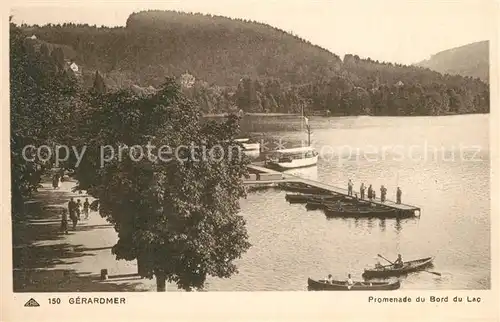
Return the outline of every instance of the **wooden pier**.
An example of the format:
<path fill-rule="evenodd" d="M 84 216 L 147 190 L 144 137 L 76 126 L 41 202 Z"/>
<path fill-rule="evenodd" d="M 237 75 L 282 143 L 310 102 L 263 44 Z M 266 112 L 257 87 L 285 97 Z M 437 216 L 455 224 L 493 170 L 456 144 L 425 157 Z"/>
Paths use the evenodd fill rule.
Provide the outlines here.
<path fill-rule="evenodd" d="M 244 183 L 250 185 L 276 185 L 280 183 L 301 183 L 307 186 L 321 189 L 333 194 L 345 196 L 347 198 L 353 198 L 347 194 L 349 190 L 321 182 L 300 177 L 290 174 L 283 173 L 254 164 L 248 165 L 249 170 L 253 172 L 271 174 L 276 175 L 276 179 L 268 180 L 270 179 L 260 180 L 258 178 L 255 180 L 245 180 Z M 375 198 L 370 200 L 364 198 L 363 201 L 369 202 L 377 205 L 391 208 L 396 210 L 401 213 L 418 213 L 419 217 L 422 208 L 403 203 L 399 204 L 391 200 L 386 199 L 383 203 L 380 198 Z"/>

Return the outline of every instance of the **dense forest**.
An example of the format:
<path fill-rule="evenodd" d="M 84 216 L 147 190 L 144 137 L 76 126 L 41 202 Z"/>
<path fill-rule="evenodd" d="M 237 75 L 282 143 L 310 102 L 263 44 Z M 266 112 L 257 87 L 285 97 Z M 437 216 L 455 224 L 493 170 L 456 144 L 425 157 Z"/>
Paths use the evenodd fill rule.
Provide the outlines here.
<path fill-rule="evenodd" d="M 446 50 L 433 55 L 427 60 L 422 61 L 416 65 L 434 70 L 443 73 L 455 74 L 465 76 L 476 77 L 486 82 L 489 82 L 489 41 L 482 41 L 463 46 Z"/>
<path fill-rule="evenodd" d="M 168 78 L 152 93 L 141 92 L 139 96 L 132 88 L 108 92 L 100 73 L 95 73 L 94 82 L 90 88 L 82 88 L 79 80 L 80 70 L 65 62 L 63 49 L 28 42 L 17 26 L 10 24 L 10 113 L 11 209 L 13 224 L 13 240 L 25 245 L 27 220 L 44 217 L 55 219 L 63 212 L 64 207 L 41 207 L 33 212 L 27 202 L 40 187 L 43 175 L 53 175 L 55 170 L 66 169 L 77 182 L 74 191 L 84 191 L 99 202 L 95 210 L 112 225 L 117 233 L 118 240 L 110 251 L 117 260 L 137 261 L 137 275 L 146 278 L 156 278 L 157 291 L 166 291 L 166 282 L 175 283 L 180 290 L 202 290 L 208 277 L 228 278 L 238 272 L 235 262 L 250 246 L 244 219 L 239 213 L 239 200 L 247 195 L 242 178 L 248 175 L 248 158 L 231 157 L 240 131 L 239 118 L 234 114 L 220 122 L 205 120 L 200 106 L 183 95 L 180 83 L 175 78 Z M 37 284 L 36 280 L 24 278 L 33 270 L 23 262 L 26 247 L 18 247 L 13 253 L 13 261 L 19 269 L 14 271 L 14 289 L 26 284 Z M 104 160 L 101 149 L 105 146 L 128 150 L 124 156 Z M 57 225 L 51 225 L 49 236 L 57 237 Z M 136 146 L 141 147 L 140 158 L 132 152 Z M 164 147 L 175 147 L 175 152 L 166 153 Z M 76 151 L 80 151 L 81 159 L 77 162 Z M 82 287 L 77 274 L 73 279 Z M 68 217 L 76 219 L 76 214 L 70 212 Z M 48 198 L 60 199 L 60 193 Z M 189 150 L 176 148 L 192 146 Z"/>
<path fill-rule="evenodd" d="M 486 83 L 476 78 L 442 74 L 426 68 L 375 61 L 369 58 L 362 59 L 356 55 L 345 55 L 343 59 L 327 50 L 279 29 L 260 23 L 216 16 L 165 11 L 148 11 L 131 14 L 124 27 L 109 28 L 77 24 L 20 26 L 24 34 L 44 57 L 51 57 L 59 62 L 75 62 L 79 67 L 78 75 L 81 85 L 89 88 L 100 82 L 102 87 L 110 91 L 129 87 L 138 92 L 152 92 L 169 76 L 177 77 L 184 85 L 185 94 L 199 104 L 205 113 L 221 113 L 241 110 L 245 112 L 298 112 L 303 108 L 306 114 L 351 115 L 438 115 L 489 112 L 489 89 Z"/>

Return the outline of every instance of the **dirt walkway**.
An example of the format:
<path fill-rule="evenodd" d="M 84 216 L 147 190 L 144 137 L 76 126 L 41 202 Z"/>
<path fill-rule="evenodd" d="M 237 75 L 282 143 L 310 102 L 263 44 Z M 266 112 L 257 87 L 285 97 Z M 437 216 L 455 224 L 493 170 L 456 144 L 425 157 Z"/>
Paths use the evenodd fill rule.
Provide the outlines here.
<path fill-rule="evenodd" d="M 33 201 L 28 204 L 29 211 L 26 221 L 13 224 L 13 256 L 14 292 L 64 292 L 81 291 L 96 292 L 109 291 L 113 292 L 122 291 L 155 291 L 155 281 L 133 277 L 100 281 L 100 270 L 106 268 L 109 275 L 133 274 L 137 271 L 135 262 L 117 261 L 111 252 L 111 248 L 117 240 L 117 235 L 112 226 L 96 212 L 91 213 L 89 219 L 80 221 L 74 232 L 69 224 L 69 234 L 60 233 L 60 221 L 62 209 L 66 206 L 71 196 L 83 202 L 88 196 L 90 203 L 94 200 L 84 193 L 80 194 L 71 191 L 75 184 L 71 181 L 66 181 L 61 184 L 60 189 L 54 190 L 49 182 L 44 183 L 35 196 Z"/>

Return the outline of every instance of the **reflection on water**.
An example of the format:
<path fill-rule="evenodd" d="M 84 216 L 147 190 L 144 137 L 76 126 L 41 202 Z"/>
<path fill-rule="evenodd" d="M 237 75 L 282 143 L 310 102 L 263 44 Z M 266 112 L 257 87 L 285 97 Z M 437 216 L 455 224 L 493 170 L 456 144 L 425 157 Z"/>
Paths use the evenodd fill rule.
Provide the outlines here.
<path fill-rule="evenodd" d="M 368 218 L 367 224 L 370 229 L 372 229 L 374 225 L 373 224 L 373 218 Z"/>
<path fill-rule="evenodd" d="M 396 233 L 399 234 L 401 232 L 402 228 L 401 221 L 400 219 L 396 219 L 395 222 L 395 227 L 394 225 Z"/>
<path fill-rule="evenodd" d="M 403 279 L 401 289 L 490 289 L 490 226 L 489 183 L 490 170 L 489 157 L 489 117 L 485 115 L 469 115 L 460 117 L 364 118 L 311 119 L 310 123 L 314 131 L 314 145 L 318 150 L 323 146 L 337 146 L 364 147 L 368 142 L 378 146 L 388 146 L 396 144 L 417 145 L 425 142 L 430 146 L 447 147 L 449 151 L 454 145 L 482 146 L 479 161 L 471 162 L 458 158 L 454 160 L 396 160 L 388 154 L 386 159 L 374 161 L 352 158 L 341 160 L 320 158 L 316 167 L 288 171 L 304 177 L 343 187 L 350 177 L 358 189 L 360 182 L 377 187 L 384 185 L 388 190 L 387 199 L 394 200 L 396 187 L 400 186 L 403 192 L 403 202 L 422 207 L 421 218 L 403 220 L 368 218 L 327 218 L 321 210 L 307 211 L 304 204 L 289 204 L 285 199 L 286 192 L 275 190 L 257 191 L 241 201 L 241 215 L 245 218 L 252 247 L 236 263 L 240 272 L 229 279 L 209 279 L 207 290 L 240 291 L 295 291 L 307 289 L 307 277 L 318 278 L 331 274 L 337 279 L 343 279 L 350 272 L 354 279 L 360 279 L 364 268 L 374 266 L 378 253 L 392 260 L 400 253 L 406 261 L 435 255 L 434 270 L 441 273 L 441 277 L 425 272 L 410 274 Z M 303 140 L 303 132 L 275 132 L 268 135 L 293 142 Z"/>
<path fill-rule="evenodd" d="M 386 226 L 385 219 L 380 219 L 379 225 L 380 229 L 381 232 L 385 232 Z"/>

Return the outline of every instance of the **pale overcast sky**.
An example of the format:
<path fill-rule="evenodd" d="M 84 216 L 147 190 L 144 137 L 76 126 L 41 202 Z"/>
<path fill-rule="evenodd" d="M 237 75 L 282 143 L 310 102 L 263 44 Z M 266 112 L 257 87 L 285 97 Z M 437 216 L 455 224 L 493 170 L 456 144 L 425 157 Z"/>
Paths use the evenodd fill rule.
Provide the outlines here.
<path fill-rule="evenodd" d="M 130 13 L 150 9 L 175 10 L 206 13 L 253 20 L 266 23 L 284 30 L 292 32 L 341 56 L 347 53 L 353 53 L 365 58 L 409 64 L 423 60 L 436 52 L 482 40 L 491 40 L 496 27 L 493 16 L 498 7 L 494 7 L 495 2 L 486 0 L 429 1 L 387 0 L 314 0 L 304 1 L 240 0 L 236 1 L 194 0 L 150 2 L 128 1 L 108 1 L 104 3 L 93 0 L 82 2 L 64 2 L 50 1 L 50 8 L 47 3 L 19 0 L 11 5 L 11 12 L 16 23 L 38 24 L 70 22 L 112 26 L 123 26 Z"/>

